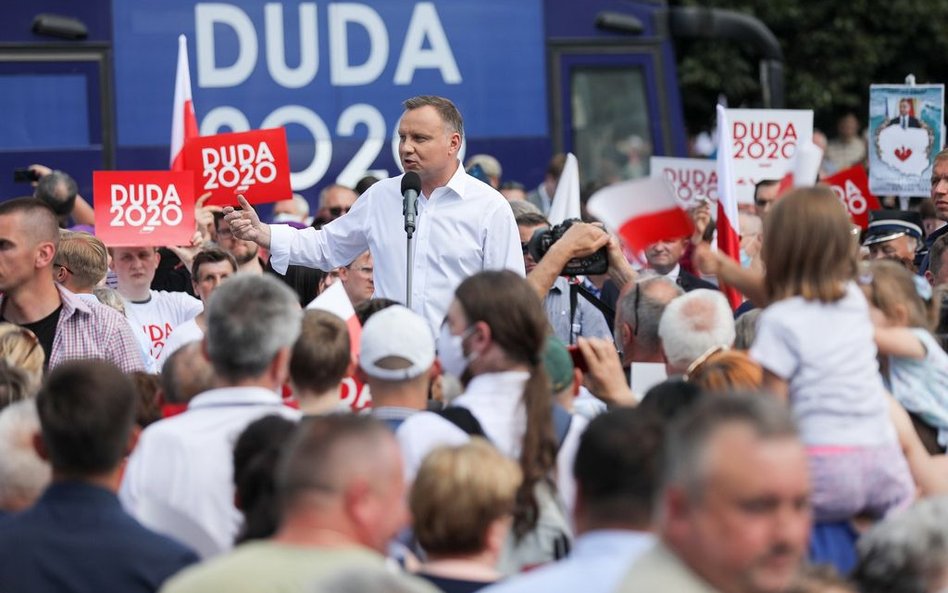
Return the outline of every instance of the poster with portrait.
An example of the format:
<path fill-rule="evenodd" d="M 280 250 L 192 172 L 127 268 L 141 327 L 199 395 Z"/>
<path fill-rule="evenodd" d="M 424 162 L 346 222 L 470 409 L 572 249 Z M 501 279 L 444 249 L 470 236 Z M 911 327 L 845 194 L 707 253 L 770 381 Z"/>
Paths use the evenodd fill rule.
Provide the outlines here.
<path fill-rule="evenodd" d="M 875 84 L 870 86 L 869 126 L 868 130 L 870 189 L 875 195 L 929 196 L 930 190 L 930 176 L 934 156 L 941 150 L 944 142 L 942 125 L 944 108 L 944 85 L 891 85 Z"/>

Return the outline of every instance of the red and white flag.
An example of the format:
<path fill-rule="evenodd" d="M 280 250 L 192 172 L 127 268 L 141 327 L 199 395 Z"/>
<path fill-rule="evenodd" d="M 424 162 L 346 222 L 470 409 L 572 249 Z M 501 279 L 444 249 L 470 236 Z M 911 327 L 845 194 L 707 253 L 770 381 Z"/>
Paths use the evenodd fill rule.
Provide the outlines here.
<path fill-rule="evenodd" d="M 725 107 L 719 104 L 717 108 L 717 126 L 719 137 L 719 143 L 717 153 L 718 201 L 716 226 L 718 251 L 740 263 L 740 240 L 737 192 L 731 154 L 731 128 L 727 119 Z M 719 283 L 733 310 L 739 307 L 743 300 L 741 293 L 734 288 Z"/>
<path fill-rule="evenodd" d="M 350 338 L 350 343 L 353 360 L 355 360 L 360 350 L 361 330 L 361 325 L 350 300 L 341 282 L 336 281 L 332 284 L 305 307 L 308 310 L 323 310 L 336 315 L 346 322 Z"/>
<path fill-rule="evenodd" d="M 588 211 L 612 230 L 618 233 L 630 250 L 637 254 L 655 242 L 690 236 L 693 231 L 693 224 L 689 216 L 679 205 L 667 181 L 663 178 L 644 178 L 614 184 L 600 190 L 592 195 L 587 205 Z"/>
<path fill-rule="evenodd" d="M 179 43 L 174 99 L 170 153 L 170 168 L 174 171 L 185 171 L 183 147 L 186 141 L 199 135 L 192 98 L 186 35 L 181 34 L 178 39 Z"/>

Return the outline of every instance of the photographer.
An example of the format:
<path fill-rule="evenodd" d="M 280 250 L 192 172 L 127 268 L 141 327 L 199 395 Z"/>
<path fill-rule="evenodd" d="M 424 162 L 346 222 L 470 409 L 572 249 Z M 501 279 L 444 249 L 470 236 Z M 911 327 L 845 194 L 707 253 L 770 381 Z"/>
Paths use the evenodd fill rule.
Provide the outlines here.
<path fill-rule="evenodd" d="M 55 171 L 43 165 L 35 164 L 30 166 L 28 170 L 34 190 L 33 197 L 40 199 L 51 207 L 58 215 L 60 228 L 69 228 L 72 224 L 93 226 L 95 222 L 93 210 L 89 203 L 79 194 L 77 184 L 70 175 L 61 171 Z"/>
<path fill-rule="evenodd" d="M 564 268 L 575 255 L 556 267 L 557 276 L 551 279 L 542 296 L 545 310 L 555 336 L 567 344 L 575 344 L 577 337 L 592 337 L 611 338 L 611 333 L 603 313 L 584 296 L 571 291 L 570 280 L 562 274 Z M 555 246 L 568 241 L 568 235 L 564 234 L 559 240 L 555 239 L 556 233 L 550 233 L 550 222 L 540 214 L 526 213 L 516 218 L 523 254 L 525 268 L 529 278 L 538 265 L 536 258 L 538 248 L 535 243 L 532 250 L 529 243 L 544 240 L 553 242 L 540 261 L 545 261 Z M 539 233 L 548 233 L 552 236 L 533 238 Z M 597 228 L 595 232 L 608 238 L 602 230 Z M 534 284 L 534 288 L 539 294 L 541 286 Z M 591 252 L 596 253 L 601 247 Z"/>

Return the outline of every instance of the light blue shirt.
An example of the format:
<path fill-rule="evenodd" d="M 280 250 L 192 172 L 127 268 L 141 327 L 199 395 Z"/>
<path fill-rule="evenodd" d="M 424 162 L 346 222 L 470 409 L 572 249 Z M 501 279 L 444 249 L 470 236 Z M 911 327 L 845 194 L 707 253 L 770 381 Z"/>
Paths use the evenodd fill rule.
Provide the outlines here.
<path fill-rule="evenodd" d="M 656 540 L 653 534 L 628 530 L 598 530 L 583 534 L 576 540 L 573 551 L 566 559 L 539 568 L 528 573 L 509 578 L 496 585 L 483 589 L 480 593 L 526 593 L 530 592 L 559 593 L 572 593 L 578 591 L 585 593 L 613 593 L 634 561 L 654 546 Z"/>

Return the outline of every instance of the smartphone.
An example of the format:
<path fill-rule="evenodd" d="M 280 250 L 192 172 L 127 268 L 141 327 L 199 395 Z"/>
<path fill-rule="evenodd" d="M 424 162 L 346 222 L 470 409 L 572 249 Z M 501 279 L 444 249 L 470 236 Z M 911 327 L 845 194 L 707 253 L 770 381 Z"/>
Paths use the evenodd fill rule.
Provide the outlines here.
<path fill-rule="evenodd" d="M 569 345 L 567 348 L 575 368 L 577 368 L 585 373 L 588 371 L 588 365 L 582 352 L 577 345 Z"/>
<path fill-rule="evenodd" d="M 35 171 L 28 168 L 18 168 L 14 170 L 14 183 L 31 183 L 39 180 L 39 175 Z"/>

